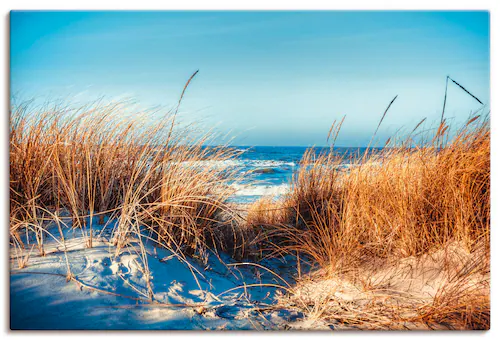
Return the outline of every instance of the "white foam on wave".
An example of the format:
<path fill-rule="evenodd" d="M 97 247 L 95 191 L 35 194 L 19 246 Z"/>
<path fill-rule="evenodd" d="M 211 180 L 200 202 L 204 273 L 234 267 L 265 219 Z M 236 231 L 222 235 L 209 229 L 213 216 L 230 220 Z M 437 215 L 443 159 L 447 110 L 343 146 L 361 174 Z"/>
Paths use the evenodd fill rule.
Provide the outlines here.
<path fill-rule="evenodd" d="M 185 161 L 181 162 L 182 165 L 194 167 L 201 167 L 220 168 L 235 167 L 244 165 L 238 160 L 199 160 L 197 161 Z"/>
<path fill-rule="evenodd" d="M 288 166 L 292 166 L 292 167 L 296 166 L 296 163 L 294 162 L 277 161 L 273 160 L 250 160 L 249 162 L 248 160 L 248 165 L 259 167 L 273 167 Z"/>
<path fill-rule="evenodd" d="M 275 167 L 288 166 L 293 167 L 297 166 L 295 162 L 290 162 L 271 160 L 241 160 L 234 159 L 230 160 L 211 160 L 189 161 L 185 161 L 181 163 L 188 166 L 212 167 L 215 168 L 238 167 L 249 167 L 264 168 Z"/>
<path fill-rule="evenodd" d="M 277 185 L 259 185 L 239 184 L 235 184 L 231 185 L 236 189 L 234 196 L 277 196 L 282 195 L 288 192 L 290 188 L 290 184 L 285 183 Z"/>

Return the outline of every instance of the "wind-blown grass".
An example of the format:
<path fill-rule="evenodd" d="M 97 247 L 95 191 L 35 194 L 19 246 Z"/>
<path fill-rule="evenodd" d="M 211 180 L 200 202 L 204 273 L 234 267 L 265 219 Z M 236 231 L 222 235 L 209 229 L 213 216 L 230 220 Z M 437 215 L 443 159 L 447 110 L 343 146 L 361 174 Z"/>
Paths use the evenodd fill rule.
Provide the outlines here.
<path fill-rule="evenodd" d="M 490 163 L 490 134 L 488 118 L 473 117 L 454 136 L 449 133 L 449 126 L 442 123 L 433 138 L 418 144 L 410 137 L 399 145 L 394 145 L 351 160 L 352 166 L 347 172 L 338 167 L 343 160 L 332 150 L 317 157 L 312 150 L 306 154 L 301 168 L 293 180 L 291 192 L 280 202 L 261 201 L 254 204 L 255 209 L 271 211 L 281 210 L 281 213 L 250 214 L 249 222 L 266 227 L 265 239 L 277 253 L 299 253 L 315 262 L 320 269 L 314 279 L 342 278 L 366 292 L 380 289 L 389 290 L 395 285 L 385 277 L 375 284 L 371 281 L 383 271 L 402 281 L 407 279 L 397 269 L 400 263 L 411 260 L 413 269 L 404 275 L 423 278 L 430 266 L 447 277 L 435 281 L 431 301 L 418 302 L 419 292 L 411 292 L 406 288 L 407 295 L 413 296 L 412 301 L 399 311 L 394 304 L 387 303 L 377 312 L 368 305 L 355 309 L 351 303 L 352 314 L 337 308 L 339 301 L 333 292 L 324 300 L 313 302 L 323 305 L 321 315 L 338 320 L 342 318 L 363 328 L 399 328 L 404 321 L 425 323 L 428 327 L 441 326 L 464 329 L 485 329 L 489 327 Z M 456 248 L 468 254 L 463 261 L 451 261 L 450 257 L 456 256 Z M 385 321 L 377 318 L 387 312 Z M 404 314 L 417 309 L 419 314 Z M 433 260 L 422 261 L 429 255 Z M 398 306 L 404 305 L 399 297 Z M 389 294 L 393 302 L 395 294 Z"/>
<path fill-rule="evenodd" d="M 227 203 L 234 190 L 230 185 L 242 175 L 226 165 L 238 152 L 226 147 L 206 147 L 211 135 L 194 138 L 190 126 L 181 128 L 176 121 L 177 112 L 187 87 L 196 73 L 186 83 L 176 109 L 166 113 L 134 110 L 126 103 L 95 103 L 77 108 L 59 105 L 36 107 L 28 101 L 12 108 L 10 124 L 10 236 L 19 268 L 26 267 L 35 248 L 43 257 L 45 238 L 53 238 L 66 249 L 63 228 L 80 229 L 87 247 L 93 247 L 95 223 L 112 228 L 111 241 L 117 255 L 125 251 L 137 253 L 142 263 L 142 273 L 147 283 L 146 292 L 136 290 L 150 302 L 154 296 L 145 243 L 150 242 L 168 249 L 188 266 L 195 278 L 204 275 L 189 262 L 194 257 L 206 263 L 209 251 L 226 251 L 236 258 L 260 258 L 265 255 L 292 254 L 298 261 L 312 262 L 317 270 L 302 276 L 300 262 L 297 266 L 298 282 L 293 288 L 285 281 L 287 294 L 280 302 L 304 309 L 310 319 L 347 324 L 351 327 L 379 329 L 432 328 L 489 329 L 490 175 L 490 139 L 489 118 L 473 117 L 459 131 L 452 133 L 444 118 L 431 138 L 415 140 L 424 119 L 415 127 L 408 138 L 397 144 L 388 140 L 383 150 L 369 151 L 351 159 L 349 170 L 343 167 L 345 159 L 335 152 L 334 145 L 344 119 L 331 127 L 326 140 L 332 142 L 331 150 L 318 156 L 310 149 L 304 156 L 300 169 L 292 181 L 292 189 L 283 200 L 262 199 L 249 206 L 241 216 L 237 207 Z M 23 242 L 34 234 L 36 248 Z M 67 279 L 77 282 L 67 262 Z M 49 225 L 57 225 L 59 236 L 48 230 Z M 377 129 L 395 100 L 397 95 L 387 107 Z M 259 267 L 257 263 L 242 263 Z"/>
<path fill-rule="evenodd" d="M 204 147 L 210 136 L 193 139 L 190 127 L 178 128 L 171 113 L 161 115 L 157 112 L 135 112 L 125 103 L 96 103 L 75 109 L 67 106 L 38 107 L 25 103 L 12 108 L 10 129 L 10 231 L 12 243 L 19 248 L 25 247 L 21 240 L 20 233 L 34 234 L 40 255 L 44 254 L 44 238 L 51 237 L 45 227 L 51 223 L 79 229 L 85 237 L 87 247 L 92 247 L 94 223 L 104 224 L 106 220 L 114 220 L 113 240 L 117 253 L 129 246 L 132 239 L 151 240 L 181 256 L 192 255 L 206 260 L 207 252 L 216 243 L 218 249 L 234 249 L 235 245 L 225 243 L 238 237 L 220 234 L 222 229 L 224 233 L 238 233 L 238 229 L 225 227 L 235 217 L 225 202 L 232 192 L 229 183 L 238 177 L 231 169 L 223 166 L 225 160 L 233 158 L 237 153 L 228 147 Z M 143 242 L 139 242 L 137 251 L 144 255 Z"/>

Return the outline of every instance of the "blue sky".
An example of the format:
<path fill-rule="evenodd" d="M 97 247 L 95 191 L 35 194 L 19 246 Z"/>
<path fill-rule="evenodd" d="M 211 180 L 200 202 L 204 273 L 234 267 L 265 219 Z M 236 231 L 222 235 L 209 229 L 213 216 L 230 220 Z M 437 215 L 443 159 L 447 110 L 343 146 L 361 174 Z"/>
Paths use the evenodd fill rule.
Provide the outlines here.
<path fill-rule="evenodd" d="M 185 121 L 195 121 L 207 128 L 216 126 L 218 132 L 234 136 L 234 145 L 324 145 L 332 121 L 347 116 L 337 142 L 339 146 L 366 146 L 385 108 L 395 95 L 399 95 L 379 131 L 379 141 L 383 141 L 403 126 L 410 130 L 425 116 L 429 125 L 440 119 L 446 74 L 458 81 L 488 105 L 490 88 L 489 12 L 203 12 L 11 12 L 11 94 L 19 98 L 57 99 L 66 97 L 70 101 L 88 101 L 104 95 L 110 99 L 132 97 L 144 106 L 166 105 L 174 106 L 185 82 L 195 70 L 200 69 L 184 98 L 181 115 Z M 450 86 L 448 94 L 447 116 L 462 122 L 479 104 L 458 88 Z"/>

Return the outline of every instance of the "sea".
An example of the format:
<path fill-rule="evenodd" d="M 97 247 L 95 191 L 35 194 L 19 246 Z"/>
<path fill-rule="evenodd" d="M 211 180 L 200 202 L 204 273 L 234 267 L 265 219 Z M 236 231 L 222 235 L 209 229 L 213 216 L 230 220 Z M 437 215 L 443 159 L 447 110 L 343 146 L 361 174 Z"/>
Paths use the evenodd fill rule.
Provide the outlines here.
<path fill-rule="evenodd" d="M 238 183 L 233 184 L 236 190 L 235 194 L 229 200 L 238 203 L 250 203 L 255 201 L 264 196 L 271 197 L 277 199 L 281 197 L 289 190 L 292 179 L 294 175 L 301 167 L 301 161 L 306 151 L 311 148 L 296 146 L 292 147 L 288 146 L 239 146 L 235 148 L 242 152 L 235 161 L 234 166 L 242 173 L 249 173 L 252 175 L 247 179 Z M 350 147 L 336 147 L 332 150 L 343 159 L 343 164 L 346 168 L 350 167 L 352 162 L 366 151 L 366 148 Z M 328 147 L 317 147 L 312 150 L 318 155 L 323 152 L 327 152 L 331 149 Z"/>

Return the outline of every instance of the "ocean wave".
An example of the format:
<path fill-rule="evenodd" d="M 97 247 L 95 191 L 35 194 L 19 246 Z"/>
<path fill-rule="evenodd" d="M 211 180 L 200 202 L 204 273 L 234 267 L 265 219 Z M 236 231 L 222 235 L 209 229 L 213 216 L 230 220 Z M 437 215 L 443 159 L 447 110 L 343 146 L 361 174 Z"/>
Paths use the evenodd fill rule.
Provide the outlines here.
<path fill-rule="evenodd" d="M 296 166 L 296 162 L 273 160 L 249 160 L 248 163 L 249 165 L 257 167 L 272 167 L 289 166 L 293 167 Z"/>
<path fill-rule="evenodd" d="M 268 168 L 291 167 L 295 167 L 297 163 L 288 161 L 268 160 L 243 160 L 234 159 L 230 160 L 209 160 L 189 161 L 185 161 L 181 163 L 188 166 L 216 167 L 215 168 L 237 167 L 262 168 Z"/>
<path fill-rule="evenodd" d="M 251 149 L 247 148 L 237 148 L 233 150 L 237 152 L 242 152 L 242 153 L 251 151 Z"/>
<path fill-rule="evenodd" d="M 285 183 L 277 185 L 259 185 L 239 184 L 235 184 L 231 185 L 236 189 L 234 196 L 277 196 L 282 195 L 288 192 L 290 188 L 290 184 Z"/>

